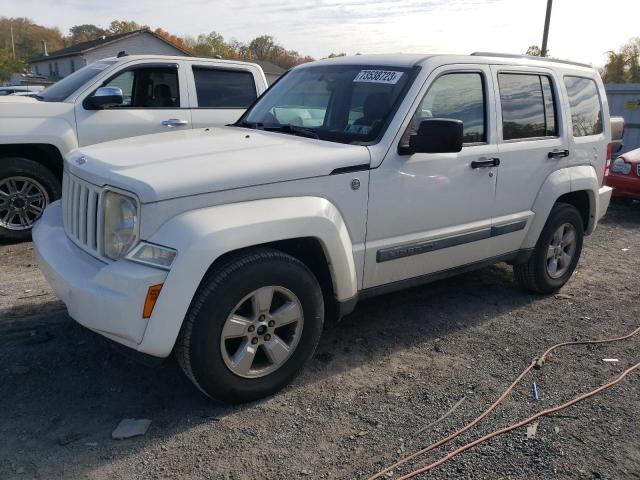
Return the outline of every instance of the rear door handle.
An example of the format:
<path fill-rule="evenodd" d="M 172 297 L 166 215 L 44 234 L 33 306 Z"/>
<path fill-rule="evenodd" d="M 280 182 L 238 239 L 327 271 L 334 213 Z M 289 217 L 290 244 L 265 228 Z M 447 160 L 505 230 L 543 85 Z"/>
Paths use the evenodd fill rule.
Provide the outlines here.
<path fill-rule="evenodd" d="M 186 120 L 178 119 L 172 118 L 174 119 L 170 119 L 162 121 L 162 125 L 166 126 L 167 127 L 173 127 L 184 126 L 188 125 L 189 122 Z"/>
<path fill-rule="evenodd" d="M 555 150 L 551 152 L 548 152 L 548 158 L 551 159 L 557 159 L 561 158 L 568 157 L 570 153 L 569 150 L 565 149 L 566 150 Z"/>
<path fill-rule="evenodd" d="M 485 168 L 496 167 L 500 165 L 500 159 L 498 158 L 490 158 L 484 159 L 484 158 L 479 160 L 475 160 L 471 162 L 471 168 L 475 169 L 480 168 Z"/>

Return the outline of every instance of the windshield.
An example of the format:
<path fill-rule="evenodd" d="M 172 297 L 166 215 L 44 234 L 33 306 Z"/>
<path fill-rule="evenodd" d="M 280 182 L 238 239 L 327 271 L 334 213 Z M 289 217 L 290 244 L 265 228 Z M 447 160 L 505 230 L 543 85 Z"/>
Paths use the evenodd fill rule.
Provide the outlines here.
<path fill-rule="evenodd" d="M 332 66 L 307 67 L 290 71 L 258 100 L 235 125 L 316 138 L 341 143 L 369 144 L 382 135 L 395 109 L 404 96 L 414 77 L 415 69 L 379 66 L 342 65 Z"/>
<path fill-rule="evenodd" d="M 44 101 L 53 102 L 59 102 L 63 101 L 82 86 L 103 71 L 115 63 L 117 61 L 101 61 L 86 66 L 68 76 L 40 92 L 36 98 Z"/>

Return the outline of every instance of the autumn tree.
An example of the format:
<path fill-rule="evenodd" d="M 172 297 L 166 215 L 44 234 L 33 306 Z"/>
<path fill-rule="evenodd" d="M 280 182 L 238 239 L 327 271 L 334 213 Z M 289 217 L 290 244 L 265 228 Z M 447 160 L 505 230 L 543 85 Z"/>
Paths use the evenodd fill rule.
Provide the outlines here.
<path fill-rule="evenodd" d="M 607 62 L 601 71 L 604 83 L 640 83 L 640 36 L 632 39 L 620 48 L 619 52 L 611 51 L 607 52 Z"/>
<path fill-rule="evenodd" d="M 145 29 L 149 29 L 149 25 L 141 25 L 133 21 L 127 21 L 113 20 L 110 24 L 108 28 L 109 34 L 118 34 L 127 33 L 139 30 Z"/>

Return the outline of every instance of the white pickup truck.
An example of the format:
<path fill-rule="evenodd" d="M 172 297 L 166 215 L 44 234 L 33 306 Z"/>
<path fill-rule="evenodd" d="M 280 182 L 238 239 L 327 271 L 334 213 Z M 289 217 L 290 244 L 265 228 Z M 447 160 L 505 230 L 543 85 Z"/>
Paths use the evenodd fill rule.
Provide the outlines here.
<path fill-rule="evenodd" d="M 201 58 L 143 55 L 133 56 L 123 55 L 116 58 L 109 58 L 86 66 L 41 92 L 34 98 L 10 96 L 0 97 L 0 240 L 23 240 L 29 237 L 32 225 L 49 203 L 60 197 L 64 155 L 75 148 L 116 139 L 172 130 L 224 125 L 236 121 L 244 111 L 268 87 L 263 71 L 258 65 L 244 62 Z"/>
<path fill-rule="evenodd" d="M 34 242 L 41 270 L 77 322 L 139 352 L 162 358 L 174 353 L 187 376 L 207 395 L 229 401 L 251 400 L 272 393 L 290 381 L 316 349 L 325 321 L 351 312 L 357 300 L 498 262 L 511 262 L 520 285 L 534 292 L 555 292 L 569 280 L 579 260 L 584 236 L 591 233 L 609 205 L 611 189 L 603 185 L 603 174 L 611 153 L 611 129 L 606 95 L 599 75 L 592 67 L 543 59 L 483 54 L 467 56 L 367 55 L 319 61 L 291 69 L 232 126 L 191 130 L 99 144 L 74 151 L 66 158 L 62 200 L 49 206 L 34 227 Z"/>

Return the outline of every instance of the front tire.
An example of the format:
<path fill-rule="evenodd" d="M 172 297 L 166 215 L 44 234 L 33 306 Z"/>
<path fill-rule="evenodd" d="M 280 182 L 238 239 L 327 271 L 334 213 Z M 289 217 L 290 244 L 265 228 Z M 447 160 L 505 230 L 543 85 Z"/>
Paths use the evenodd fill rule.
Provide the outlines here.
<path fill-rule="evenodd" d="M 574 271 L 579 260 L 582 248 L 584 235 L 582 218 L 578 210 L 572 205 L 564 203 L 557 203 L 553 208 L 538 240 L 533 253 L 527 262 L 513 265 L 515 279 L 525 289 L 533 292 L 546 294 L 555 292 L 567 283 Z"/>
<path fill-rule="evenodd" d="M 25 241 L 30 239 L 33 223 L 40 218 L 45 208 L 52 202 L 59 198 L 61 194 L 61 186 L 59 181 L 51 171 L 35 161 L 24 158 L 0 158 L 0 241 L 9 242 Z"/>
<path fill-rule="evenodd" d="M 210 397 L 232 403 L 255 400 L 272 394 L 290 382 L 315 351 L 323 328 L 324 309 L 321 287 L 312 272 L 302 263 L 293 257 L 275 249 L 257 248 L 229 258 L 205 279 L 194 297 L 176 345 L 176 357 L 184 372 L 198 388 Z"/>

